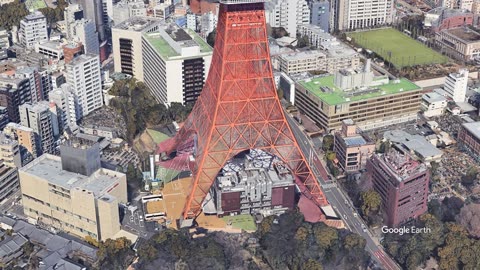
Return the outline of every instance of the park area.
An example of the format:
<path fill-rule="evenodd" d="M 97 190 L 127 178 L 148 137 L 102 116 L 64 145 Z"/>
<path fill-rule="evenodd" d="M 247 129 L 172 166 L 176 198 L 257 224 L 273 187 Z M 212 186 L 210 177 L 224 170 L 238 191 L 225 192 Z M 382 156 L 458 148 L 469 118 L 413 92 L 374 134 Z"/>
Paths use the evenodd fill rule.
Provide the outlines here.
<path fill-rule="evenodd" d="M 435 64 L 442 64 L 448 61 L 447 57 L 429 48 L 420 42 L 415 40 L 403 33 L 391 28 L 382 29 L 367 31 L 355 32 L 347 33 L 347 36 L 351 38 L 357 45 L 374 52 L 385 60 L 393 64 L 398 69 L 411 66 Z"/>

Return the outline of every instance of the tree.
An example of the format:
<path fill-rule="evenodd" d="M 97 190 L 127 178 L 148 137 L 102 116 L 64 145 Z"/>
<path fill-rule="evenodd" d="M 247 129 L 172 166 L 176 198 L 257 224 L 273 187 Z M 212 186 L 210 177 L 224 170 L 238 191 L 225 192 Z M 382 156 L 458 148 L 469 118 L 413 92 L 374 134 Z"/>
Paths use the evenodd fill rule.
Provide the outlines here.
<path fill-rule="evenodd" d="M 297 39 L 297 43 L 296 47 L 299 48 L 309 47 L 310 46 L 310 42 L 308 36 L 304 35 L 302 36 L 301 36 Z"/>
<path fill-rule="evenodd" d="M 284 97 L 284 91 L 280 88 L 278 88 L 277 91 L 277 95 L 280 100 L 282 100 Z"/>
<path fill-rule="evenodd" d="M 323 138 L 322 149 L 325 151 L 333 151 L 334 142 L 334 138 L 333 135 L 325 135 Z"/>
<path fill-rule="evenodd" d="M 271 30 L 271 34 L 272 38 L 276 39 L 279 38 L 286 36 L 289 36 L 289 33 L 284 29 L 286 28 L 280 27 L 272 27 Z"/>
<path fill-rule="evenodd" d="M 480 237 L 480 204 L 475 204 L 471 203 L 473 204 L 466 205 L 462 208 L 459 214 L 456 219 L 458 223 L 462 225 L 472 236 L 476 237 Z"/>
<path fill-rule="evenodd" d="M 99 242 L 95 239 L 89 235 L 85 236 L 85 241 L 91 245 L 96 246 L 94 247 L 99 247 Z"/>
<path fill-rule="evenodd" d="M 383 143 L 382 141 L 378 150 L 379 153 L 386 153 L 390 150 L 391 146 L 390 142 L 388 141 L 383 141 Z"/>
<path fill-rule="evenodd" d="M 308 259 L 303 265 L 302 269 L 315 270 L 323 270 L 323 267 L 321 263 L 317 261 L 312 259 Z"/>
<path fill-rule="evenodd" d="M 369 190 L 367 191 L 362 193 L 361 195 L 362 203 L 362 207 L 361 205 L 362 212 L 365 216 L 369 216 L 371 213 L 376 212 L 380 209 L 381 203 L 382 203 L 380 195 L 375 191 L 373 190 Z"/>
<path fill-rule="evenodd" d="M 53 24 L 64 19 L 64 11 L 65 9 L 68 5 L 66 1 L 64 0 L 57 0 L 57 6 L 54 8 L 47 7 L 39 9 L 40 12 L 46 17 L 47 21 L 47 23 L 52 24 Z"/>
<path fill-rule="evenodd" d="M 213 48 L 215 44 L 216 35 L 217 31 L 216 28 L 211 32 L 209 33 L 206 39 L 207 43 Z"/>
<path fill-rule="evenodd" d="M 0 9 L 0 26 L 4 28 L 9 31 L 12 30 L 12 26 L 19 26 L 20 21 L 27 15 L 30 14 L 23 2 L 19 0 L 14 0 L 13 2 L 2 5 Z"/>
<path fill-rule="evenodd" d="M 98 264 L 100 269 L 111 270 L 121 270 L 126 269 L 131 262 L 134 256 L 134 251 L 129 247 L 132 245 L 131 241 L 124 237 L 116 239 L 108 239 L 99 243 L 99 248 L 97 252 Z"/>
<path fill-rule="evenodd" d="M 464 186 L 468 187 L 472 186 L 477 178 L 477 175 L 478 173 L 475 167 L 473 167 L 473 166 L 469 168 L 466 174 L 461 177 L 461 182 Z"/>

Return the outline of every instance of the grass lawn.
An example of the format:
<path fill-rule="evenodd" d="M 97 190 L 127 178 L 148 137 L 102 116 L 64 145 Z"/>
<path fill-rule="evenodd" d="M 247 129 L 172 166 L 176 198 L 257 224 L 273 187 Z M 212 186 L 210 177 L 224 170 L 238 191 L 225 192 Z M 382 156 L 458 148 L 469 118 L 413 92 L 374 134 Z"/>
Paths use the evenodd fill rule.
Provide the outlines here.
<path fill-rule="evenodd" d="M 169 138 L 167 135 L 155 130 L 151 129 L 147 129 L 147 132 L 150 137 L 151 137 L 154 142 L 155 143 L 157 144 L 164 141 Z"/>
<path fill-rule="evenodd" d="M 235 216 L 227 216 L 223 217 L 223 220 L 228 224 L 232 223 L 231 224 L 233 228 L 242 229 L 246 231 L 254 231 L 256 230 L 256 226 L 254 220 L 254 218 L 250 215 L 237 215 Z"/>
<path fill-rule="evenodd" d="M 410 66 L 431 64 L 438 63 L 445 63 L 450 59 L 429 48 L 423 44 L 396 30 L 391 28 L 387 29 L 381 29 L 368 31 L 347 33 L 347 36 L 352 38 L 354 42 L 361 46 L 374 52 L 393 64 L 396 68 L 400 68 Z"/>
<path fill-rule="evenodd" d="M 34 11 L 42 8 L 46 8 L 47 6 L 44 0 L 29 0 L 25 1 L 26 8 L 30 10 L 28 11 Z"/>

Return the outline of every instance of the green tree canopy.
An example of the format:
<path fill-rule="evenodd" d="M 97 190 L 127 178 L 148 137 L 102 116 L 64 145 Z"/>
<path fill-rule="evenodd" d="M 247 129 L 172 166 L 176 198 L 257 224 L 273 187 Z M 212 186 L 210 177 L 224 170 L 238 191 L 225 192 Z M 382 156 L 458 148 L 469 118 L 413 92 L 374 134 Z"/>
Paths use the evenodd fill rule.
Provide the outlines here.
<path fill-rule="evenodd" d="M 382 202 L 380 196 L 376 191 L 372 190 L 368 190 L 368 191 L 361 193 L 362 207 L 361 205 L 362 212 L 365 216 L 369 216 L 372 212 L 377 212 L 380 208 Z"/>
<path fill-rule="evenodd" d="M 20 21 L 27 15 L 30 14 L 23 2 L 19 0 L 15 0 L 11 3 L 3 4 L 0 8 L 0 26 L 10 31 L 13 26 L 19 26 Z"/>

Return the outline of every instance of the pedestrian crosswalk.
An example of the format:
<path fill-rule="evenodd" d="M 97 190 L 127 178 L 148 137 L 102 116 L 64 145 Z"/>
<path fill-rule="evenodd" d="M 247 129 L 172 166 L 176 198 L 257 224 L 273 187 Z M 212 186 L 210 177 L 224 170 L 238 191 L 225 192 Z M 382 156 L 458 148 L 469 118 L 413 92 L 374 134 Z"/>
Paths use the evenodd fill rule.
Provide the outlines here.
<path fill-rule="evenodd" d="M 321 185 L 323 189 L 326 189 L 338 187 L 336 185 L 336 183 L 332 182 L 334 183 L 329 183 Z"/>

